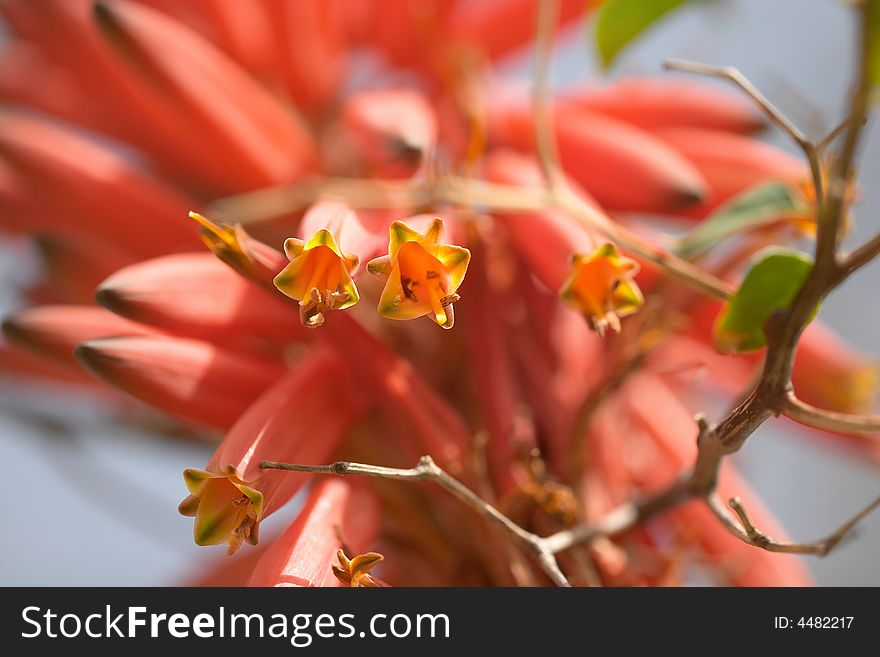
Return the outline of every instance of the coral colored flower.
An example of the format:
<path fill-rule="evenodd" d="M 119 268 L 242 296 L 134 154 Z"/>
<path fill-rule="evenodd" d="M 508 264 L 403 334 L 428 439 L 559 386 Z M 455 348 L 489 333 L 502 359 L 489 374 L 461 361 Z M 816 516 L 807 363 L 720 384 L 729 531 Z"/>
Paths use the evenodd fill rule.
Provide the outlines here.
<path fill-rule="evenodd" d="M 358 302 L 359 294 L 351 275 L 359 263 L 358 255 L 343 254 L 331 232 L 326 229 L 320 229 L 307 241 L 289 237 L 283 245 L 290 262 L 274 279 L 275 286 L 286 295 L 299 302 L 301 320 L 304 326 L 313 328 L 323 325 L 326 312 L 349 308 Z"/>
<path fill-rule="evenodd" d="M 637 311 L 644 301 L 641 291 L 632 279 L 638 270 L 638 264 L 634 261 L 621 256 L 614 244 L 606 243 L 590 255 L 575 254 L 572 258 L 572 272 L 564 284 L 560 294 L 567 303 L 585 315 L 590 326 L 601 335 L 609 328 L 616 332 L 620 331 L 620 318 L 632 314 Z"/>
<path fill-rule="evenodd" d="M 386 281 L 378 306 L 379 314 L 390 319 L 407 320 L 427 315 L 440 326 L 447 329 L 452 328 L 454 321 L 453 303 L 460 298 L 456 293 L 464 278 L 470 258 L 470 253 L 466 248 L 440 243 L 444 226 L 441 219 L 435 218 L 424 233 L 420 233 L 402 221 L 395 221 L 390 228 L 389 254 L 370 261 L 367 266 L 369 271 Z"/>
<path fill-rule="evenodd" d="M 220 430 L 226 430 L 284 371 L 282 363 L 254 354 L 230 352 L 204 341 L 160 335 L 91 338 L 78 345 L 75 354 L 80 363 L 105 382 L 168 414 L 199 426 Z"/>
<path fill-rule="evenodd" d="M 302 338 L 305 332 L 293 321 L 295 314 L 286 300 L 246 279 L 209 252 L 173 254 L 140 262 L 121 269 L 101 283 L 93 293 L 98 303 L 120 316 L 182 336 L 201 339 L 218 345 L 240 349 L 257 347 L 265 343 L 280 347 Z"/>

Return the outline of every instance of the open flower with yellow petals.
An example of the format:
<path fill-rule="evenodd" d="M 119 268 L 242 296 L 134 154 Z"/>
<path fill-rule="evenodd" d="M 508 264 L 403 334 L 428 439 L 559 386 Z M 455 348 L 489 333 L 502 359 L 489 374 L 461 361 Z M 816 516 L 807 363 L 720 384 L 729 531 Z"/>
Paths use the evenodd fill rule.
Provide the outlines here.
<path fill-rule="evenodd" d="M 641 291 L 632 279 L 639 267 L 635 261 L 621 256 L 613 243 L 605 243 L 590 255 L 574 254 L 572 258 L 572 270 L 560 293 L 563 299 L 570 305 L 584 314 L 591 328 L 601 335 L 609 328 L 616 332 L 620 331 L 620 318 L 632 314 L 645 302 Z"/>
<path fill-rule="evenodd" d="M 470 252 L 464 247 L 440 243 L 444 227 L 441 219 L 435 217 L 423 234 L 401 221 L 391 223 L 388 255 L 373 259 L 367 266 L 369 271 L 386 281 L 378 306 L 379 314 L 389 319 L 408 320 L 427 315 L 440 326 L 447 329 L 452 328 L 454 321 L 453 303 L 460 298 L 456 293 L 464 278 L 470 258 Z"/>
<path fill-rule="evenodd" d="M 343 254 L 330 230 L 320 229 L 307 241 L 289 237 L 283 245 L 290 262 L 274 279 L 275 286 L 283 293 L 299 302 L 301 321 L 307 327 L 317 327 L 323 325 L 327 311 L 347 309 L 358 302 L 359 295 L 351 274 L 360 262 L 358 256 Z"/>

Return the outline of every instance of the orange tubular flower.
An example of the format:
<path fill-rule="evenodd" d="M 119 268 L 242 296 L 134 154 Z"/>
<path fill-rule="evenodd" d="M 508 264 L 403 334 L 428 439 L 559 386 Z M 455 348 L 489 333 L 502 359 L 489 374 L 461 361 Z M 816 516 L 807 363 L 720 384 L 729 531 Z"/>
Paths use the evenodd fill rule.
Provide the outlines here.
<path fill-rule="evenodd" d="M 180 503 L 180 514 L 195 517 L 194 532 L 195 542 L 200 545 L 227 543 L 229 554 L 234 553 L 244 541 L 256 546 L 260 521 L 286 503 L 305 481 L 305 476 L 273 470 L 262 471 L 259 462 L 265 459 L 310 463 L 319 463 L 327 460 L 353 424 L 364 411 L 364 403 L 345 382 L 344 366 L 338 357 L 328 351 L 319 349 L 311 352 L 294 365 L 293 369 L 262 395 L 233 426 L 204 469 L 186 469 L 184 479 L 190 495 Z"/>
<path fill-rule="evenodd" d="M 462 247 L 440 243 L 444 226 L 441 219 L 434 218 L 424 233 L 420 233 L 402 221 L 394 221 L 390 228 L 389 252 L 387 256 L 376 258 L 369 262 L 367 267 L 370 272 L 386 281 L 378 306 L 379 314 L 389 319 L 408 320 L 427 315 L 442 328 L 451 329 L 454 323 L 453 303 L 460 298 L 456 293 L 464 278 L 470 258 L 470 252 Z"/>
<path fill-rule="evenodd" d="M 638 272 L 638 264 L 634 261 L 621 256 L 614 244 L 606 243 L 589 256 L 576 254 L 572 258 L 572 271 L 560 293 L 563 299 L 570 305 L 584 314 L 591 328 L 601 335 L 609 328 L 616 332 L 620 331 L 620 318 L 635 313 L 644 301 L 641 291 L 631 278 Z"/>

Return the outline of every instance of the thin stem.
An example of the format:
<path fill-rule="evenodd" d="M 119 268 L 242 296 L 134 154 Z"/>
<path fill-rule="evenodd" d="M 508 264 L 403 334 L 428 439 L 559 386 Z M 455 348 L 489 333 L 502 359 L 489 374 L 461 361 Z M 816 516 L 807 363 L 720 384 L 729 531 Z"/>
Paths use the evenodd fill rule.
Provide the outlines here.
<path fill-rule="evenodd" d="M 880 437 L 880 416 L 841 413 L 817 408 L 797 398 L 793 391 L 788 394 L 783 411 L 786 416 L 810 426 L 829 431 L 839 432 Z"/>
<path fill-rule="evenodd" d="M 839 124 L 817 143 L 817 148 L 821 155 L 834 141 L 838 137 L 846 131 L 853 123 L 852 119 L 847 119 Z M 863 123 L 867 123 L 867 118 L 863 118 Z"/>
<path fill-rule="evenodd" d="M 553 39 L 559 13 L 559 0 L 540 0 L 538 7 L 533 84 L 533 108 L 535 124 L 535 139 L 537 155 L 546 185 L 551 190 L 559 189 L 565 184 L 557 148 L 553 119 L 553 112 L 549 81 L 550 67 L 552 56 Z"/>
<path fill-rule="evenodd" d="M 245 225 L 262 221 L 302 209 L 323 198 L 338 198 L 353 207 L 366 209 L 397 208 L 404 210 L 416 210 L 444 205 L 465 206 L 494 213 L 519 212 L 555 208 L 566 214 L 586 228 L 598 231 L 624 248 L 649 260 L 679 280 L 715 298 L 726 299 L 732 292 L 731 286 L 709 273 L 642 238 L 586 203 L 563 183 L 560 189 L 552 191 L 536 188 L 510 186 L 454 176 L 445 176 L 437 179 L 415 182 L 334 178 L 316 178 L 291 185 L 269 188 L 216 200 L 210 204 L 206 212 L 219 220 L 229 223 L 237 222 Z"/>
<path fill-rule="evenodd" d="M 622 225 L 614 222 L 585 202 L 573 191 L 566 186 L 551 195 L 550 202 L 555 207 L 588 228 L 598 231 L 625 249 L 641 256 L 659 267 L 672 276 L 710 296 L 723 300 L 727 299 L 733 292 L 732 286 L 708 272 L 639 236 Z"/>
<path fill-rule="evenodd" d="M 462 502 L 493 522 L 517 540 L 534 556 L 551 580 L 559 586 L 570 586 L 551 551 L 545 546 L 544 539 L 522 528 L 493 506 L 481 498 L 459 481 L 447 473 L 436 464 L 430 456 L 423 456 L 414 468 L 406 469 L 393 468 L 353 462 L 342 461 L 327 465 L 305 465 L 267 461 L 261 461 L 260 469 L 272 469 L 320 474 L 329 474 L 345 476 L 354 475 L 368 476 L 376 478 L 409 481 L 431 481 L 437 484 Z"/>
<path fill-rule="evenodd" d="M 737 515 L 739 522 L 728 511 L 717 496 L 713 495 L 706 500 L 709 509 L 732 534 L 744 542 L 771 552 L 803 554 L 811 554 L 825 556 L 844 540 L 860 521 L 880 506 L 880 495 L 828 536 L 812 543 L 797 543 L 777 540 L 767 535 L 754 525 L 740 499 L 735 497 L 729 500 L 729 505 Z"/>
<path fill-rule="evenodd" d="M 835 284 L 839 284 L 845 279 L 870 262 L 880 253 L 880 232 L 868 241 L 844 257 L 840 265 L 840 272 Z"/>
<path fill-rule="evenodd" d="M 813 182 L 815 186 L 817 202 L 821 206 L 824 195 L 822 171 L 819 146 L 808 139 L 801 130 L 772 103 L 767 97 L 762 94 L 740 70 L 734 67 L 721 67 L 692 61 L 676 59 L 670 59 L 664 63 L 665 68 L 676 71 L 694 73 L 727 80 L 736 85 L 753 100 L 772 122 L 785 132 L 804 152 L 810 165 Z"/>

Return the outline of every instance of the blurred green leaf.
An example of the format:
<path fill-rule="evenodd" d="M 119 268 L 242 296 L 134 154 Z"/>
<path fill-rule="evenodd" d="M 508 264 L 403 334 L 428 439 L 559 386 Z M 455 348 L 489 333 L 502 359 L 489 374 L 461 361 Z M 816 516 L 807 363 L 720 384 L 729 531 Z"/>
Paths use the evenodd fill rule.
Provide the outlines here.
<path fill-rule="evenodd" d="M 775 311 L 787 309 L 806 279 L 813 266 L 813 261 L 808 255 L 796 250 L 771 247 L 759 253 L 739 288 L 725 304 L 716 320 L 713 331 L 716 348 L 723 353 L 734 353 L 759 349 L 767 343 L 763 327 L 769 316 Z"/>
<path fill-rule="evenodd" d="M 596 21 L 596 42 L 603 65 L 609 67 L 621 50 L 655 22 L 671 11 L 691 0 L 606 0 L 600 7 Z"/>
<path fill-rule="evenodd" d="M 798 200 L 789 186 L 782 183 L 774 182 L 750 188 L 722 206 L 679 241 L 676 247 L 676 252 L 680 257 L 689 259 L 700 255 L 731 236 L 771 224 L 785 217 L 803 216 L 808 210 L 806 206 Z"/>

